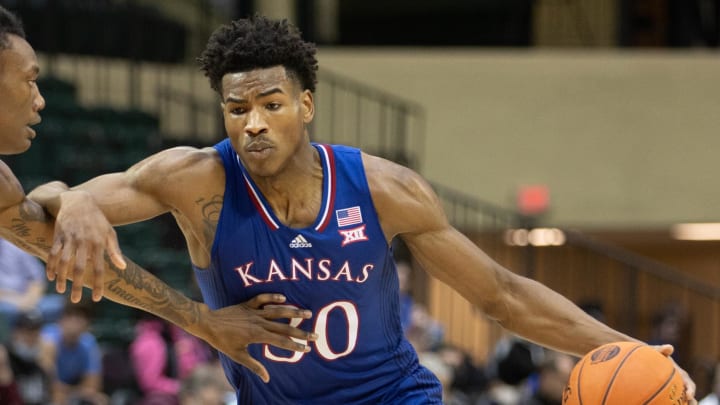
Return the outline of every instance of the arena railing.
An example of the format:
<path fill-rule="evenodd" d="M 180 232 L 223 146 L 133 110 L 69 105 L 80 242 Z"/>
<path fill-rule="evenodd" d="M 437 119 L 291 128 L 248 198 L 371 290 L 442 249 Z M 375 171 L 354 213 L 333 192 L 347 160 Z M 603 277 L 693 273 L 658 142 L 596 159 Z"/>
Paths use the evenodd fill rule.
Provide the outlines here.
<path fill-rule="evenodd" d="M 704 282 L 679 269 L 603 241 L 576 230 L 549 228 L 537 219 L 530 218 L 441 185 L 433 184 L 445 207 L 450 221 L 494 259 L 511 270 L 539 281 L 562 294 L 579 305 L 596 304 L 603 308 L 605 321 L 614 328 L 641 339 L 651 339 L 654 317 L 663 309 L 676 304 L 685 311 L 687 322 L 676 345 L 687 363 L 720 353 L 720 289 Z M 503 334 L 498 326 L 488 321 L 476 309 L 446 286 L 430 280 L 427 306 L 448 327 L 448 339 L 472 352 L 476 359 L 485 360 L 491 355 L 490 350 Z M 527 236 L 532 230 L 549 232 L 562 238 L 551 243 L 532 243 Z"/>

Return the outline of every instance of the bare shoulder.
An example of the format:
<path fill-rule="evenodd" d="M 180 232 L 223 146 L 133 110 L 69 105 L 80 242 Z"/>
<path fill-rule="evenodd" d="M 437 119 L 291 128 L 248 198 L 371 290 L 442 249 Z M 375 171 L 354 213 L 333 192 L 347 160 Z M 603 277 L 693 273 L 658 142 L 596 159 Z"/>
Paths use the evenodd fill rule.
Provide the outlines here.
<path fill-rule="evenodd" d="M 219 181 L 224 188 L 224 170 L 220 157 L 214 148 L 198 148 L 182 146 L 161 151 L 141 161 L 130 168 L 127 172 L 128 179 L 134 186 L 147 191 L 160 190 L 167 192 L 172 190 L 183 191 L 212 186 Z"/>
<path fill-rule="evenodd" d="M 0 161 L 0 210 L 17 204 L 21 202 L 25 198 L 25 194 L 21 185 L 16 177 L 9 167 L 4 162 Z"/>
<path fill-rule="evenodd" d="M 220 159 L 214 148 L 197 148 L 185 146 L 180 146 L 161 151 L 143 160 L 131 167 L 129 171 L 147 177 L 173 176 L 179 174 L 185 175 L 189 172 L 212 170 L 214 166 L 222 167 Z"/>
<path fill-rule="evenodd" d="M 440 201 L 429 183 L 421 176 L 411 169 L 385 159 L 367 154 L 363 154 L 363 163 L 373 202 L 380 218 L 382 227 L 388 238 L 404 233 L 424 232 L 445 227 L 447 223 Z"/>

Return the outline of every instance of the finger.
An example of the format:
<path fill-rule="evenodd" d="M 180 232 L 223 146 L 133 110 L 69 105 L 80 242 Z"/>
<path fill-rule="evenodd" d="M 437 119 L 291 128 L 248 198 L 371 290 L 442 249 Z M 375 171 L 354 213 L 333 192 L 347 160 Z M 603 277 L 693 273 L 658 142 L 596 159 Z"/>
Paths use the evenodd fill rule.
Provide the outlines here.
<path fill-rule="evenodd" d="M 125 261 L 118 243 L 118 241 L 115 233 L 113 232 L 108 238 L 106 245 L 107 251 L 110 258 L 113 264 L 120 269 L 125 269 L 127 265 Z"/>
<path fill-rule="evenodd" d="M 316 341 L 319 336 L 315 333 L 307 331 L 282 323 L 270 321 L 266 321 L 262 325 L 265 330 L 274 334 L 279 335 L 286 339 L 289 337 L 304 341 L 303 346 L 308 341 Z M 305 348 L 288 348 L 289 350 L 300 351 L 305 351 Z M 270 343 L 269 341 L 264 343 Z"/>
<path fill-rule="evenodd" d="M 69 269 L 74 265 L 74 246 L 71 240 L 63 245 L 62 251 L 59 255 L 59 259 L 57 264 L 56 281 L 56 290 L 60 293 L 65 293 L 67 286 L 67 276 Z"/>
<path fill-rule="evenodd" d="M 83 245 L 78 249 L 73 268 L 72 281 L 71 300 L 74 304 L 80 302 L 83 290 L 85 269 L 88 264 L 88 257 L 87 250 Z"/>
<path fill-rule="evenodd" d="M 668 344 L 663 344 L 661 345 L 652 345 L 651 347 L 667 357 L 670 357 L 674 351 L 674 347 L 672 345 Z"/>
<path fill-rule="evenodd" d="M 94 258 L 94 266 L 93 271 L 94 273 L 92 289 L 92 297 L 93 301 L 97 302 L 101 300 L 104 292 L 103 290 L 104 282 L 105 258 L 103 254 L 96 254 Z"/>
<path fill-rule="evenodd" d="M 686 398 L 688 398 L 689 402 L 691 403 L 694 401 L 696 404 L 695 396 L 696 386 L 694 382 L 689 377 L 686 372 L 683 372 L 683 376 L 685 384 L 685 388 Z"/>
<path fill-rule="evenodd" d="M 263 306 L 269 304 L 277 304 L 286 302 L 286 298 L 283 294 L 263 293 L 265 294 L 260 294 L 254 297 L 250 300 L 244 304 L 255 309 L 261 308 Z"/>
<path fill-rule="evenodd" d="M 290 319 L 295 318 L 308 319 L 312 317 L 312 311 L 303 309 L 300 309 L 288 306 L 274 306 L 270 305 L 265 307 L 261 310 L 258 311 L 258 315 L 264 318 L 269 319 Z"/>
<path fill-rule="evenodd" d="M 232 356 L 237 363 L 241 364 L 260 377 L 265 383 L 269 382 L 270 378 L 269 374 L 265 368 L 262 364 L 251 357 L 247 352 L 243 352 L 241 355 Z"/>
<path fill-rule="evenodd" d="M 49 253 L 48 258 L 46 265 L 46 273 L 48 280 L 53 281 L 56 279 L 56 275 L 58 270 L 58 263 L 60 259 L 60 254 L 63 248 L 63 240 L 60 238 L 54 238 L 53 244 Z"/>
<path fill-rule="evenodd" d="M 672 345 L 668 344 L 663 344 L 665 345 L 656 346 L 657 350 L 661 353 L 668 357 L 671 356 L 674 351 L 674 347 Z"/>

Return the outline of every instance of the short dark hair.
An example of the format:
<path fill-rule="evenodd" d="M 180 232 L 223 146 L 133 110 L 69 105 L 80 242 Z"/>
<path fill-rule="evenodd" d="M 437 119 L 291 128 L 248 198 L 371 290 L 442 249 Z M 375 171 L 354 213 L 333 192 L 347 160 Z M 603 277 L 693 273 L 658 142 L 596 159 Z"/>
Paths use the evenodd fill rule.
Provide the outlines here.
<path fill-rule="evenodd" d="M 202 70 L 209 79 L 211 87 L 221 94 L 221 82 L 224 75 L 228 73 L 243 72 L 266 67 L 283 66 L 289 75 L 297 79 L 304 90 L 315 91 L 318 64 L 315 57 L 316 49 L 315 44 L 303 40 L 298 29 L 286 20 L 275 21 L 259 15 L 250 18 L 236 20 L 217 29 L 211 36 L 205 49 L 198 59 Z"/>
<path fill-rule="evenodd" d="M 4 7 L 0 6 L 0 50 L 5 50 L 10 46 L 8 36 L 11 35 L 16 35 L 24 39 L 25 37 L 25 33 L 20 19 Z"/>
<path fill-rule="evenodd" d="M 17 329 L 28 330 L 39 330 L 42 326 L 44 322 L 43 315 L 39 311 L 35 310 L 28 311 L 19 313 L 14 323 L 14 327 Z"/>
<path fill-rule="evenodd" d="M 61 316 L 76 316 L 84 318 L 91 320 L 94 314 L 94 306 L 84 295 L 78 303 L 74 303 L 70 300 L 70 296 L 68 294 Z"/>

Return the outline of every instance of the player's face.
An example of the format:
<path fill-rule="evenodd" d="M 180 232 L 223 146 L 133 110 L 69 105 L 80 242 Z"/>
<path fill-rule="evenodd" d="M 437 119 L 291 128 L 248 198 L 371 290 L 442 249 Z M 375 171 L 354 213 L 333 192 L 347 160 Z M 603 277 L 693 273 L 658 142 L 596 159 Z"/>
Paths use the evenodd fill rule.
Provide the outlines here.
<path fill-rule="evenodd" d="M 45 102 L 39 91 L 36 82 L 39 72 L 38 62 L 34 51 L 27 41 L 15 35 L 9 35 L 9 47 L 0 52 L 0 154 L 17 154 L 25 151 L 31 146 L 31 141 L 35 136 L 35 132 L 30 126 L 40 123 L 39 111 L 44 108 Z"/>
<path fill-rule="evenodd" d="M 226 74 L 222 81 L 222 104 L 225 127 L 231 142 L 246 168 L 254 175 L 264 177 L 274 176 L 282 172 L 300 149 L 309 143 L 305 126 L 313 118 L 313 101 L 311 92 L 301 90 L 297 82 L 288 76 L 284 67 L 278 66 L 269 68 Z"/>

